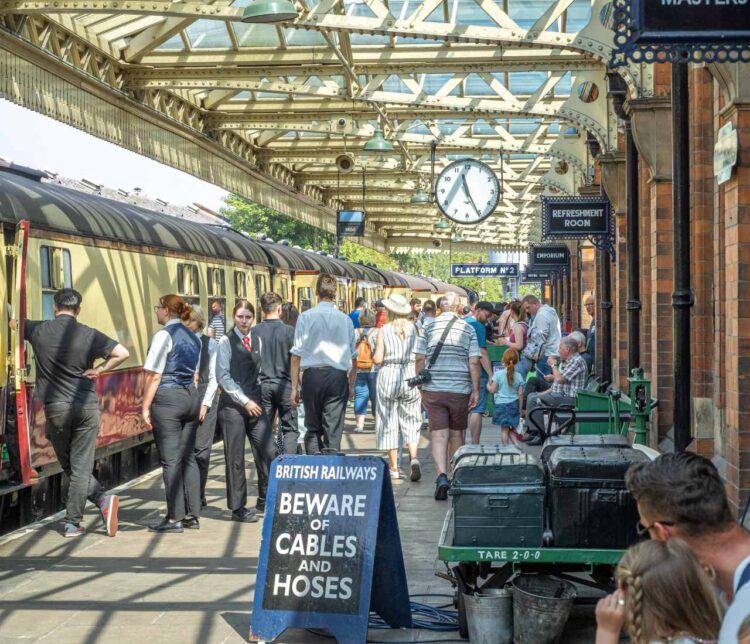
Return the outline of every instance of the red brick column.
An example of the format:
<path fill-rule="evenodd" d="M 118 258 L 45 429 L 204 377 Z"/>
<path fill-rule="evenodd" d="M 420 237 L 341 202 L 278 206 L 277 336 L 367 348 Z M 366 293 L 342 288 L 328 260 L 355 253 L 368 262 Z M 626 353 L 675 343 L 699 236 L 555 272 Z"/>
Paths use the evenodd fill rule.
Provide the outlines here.
<path fill-rule="evenodd" d="M 730 181 L 723 185 L 725 202 L 724 223 L 726 266 L 725 316 L 727 325 L 725 359 L 726 371 L 726 474 L 729 498 L 736 507 L 750 492 L 750 397 L 750 161 L 746 154 L 739 154 L 737 166 Z M 743 151 L 750 150 L 750 104 L 737 105 L 731 104 L 723 115 L 726 122 L 731 120 L 737 129 L 739 137 L 739 149 Z"/>
<path fill-rule="evenodd" d="M 713 172 L 714 125 L 713 118 L 713 78 L 706 68 L 693 68 L 690 72 L 691 233 L 691 281 L 695 295 L 695 302 L 692 312 L 691 344 L 693 425 L 695 438 L 693 449 L 710 458 L 714 452 L 714 413 L 713 388 L 714 344 L 713 340 L 714 306 L 713 300 L 714 286 L 713 204 L 715 183 Z"/>
<path fill-rule="evenodd" d="M 653 395 L 660 400 L 657 415 L 658 441 L 662 440 L 671 428 L 673 417 L 673 379 L 672 366 L 673 362 L 672 329 L 673 317 L 672 313 L 671 296 L 673 289 L 673 278 L 672 185 L 671 181 L 651 181 L 649 185 L 650 207 L 650 243 L 649 254 L 642 254 L 643 258 L 650 267 L 651 288 L 649 317 L 644 317 L 644 322 L 651 325 L 651 365 L 652 387 Z"/>
<path fill-rule="evenodd" d="M 651 357 L 651 274 L 650 269 L 651 245 L 650 228 L 651 206 L 649 182 L 649 171 L 645 162 L 641 156 L 640 161 L 640 178 L 639 195 L 640 199 L 639 216 L 640 273 L 641 329 L 641 365 L 647 378 L 653 379 Z"/>
<path fill-rule="evenodd" d="M 627 301 L 627 258 L 626 235 L 626 213 L 615 213 L 616 239 L 615 243 L 616 255 L 616 263 L 613 268 L 613 288 L 612 299 L 614 307 L 613 312 L 613 359 L 617 370 L 612 372 L 621 390 L 627 391 L 628 363 L 628 326 Z"/>

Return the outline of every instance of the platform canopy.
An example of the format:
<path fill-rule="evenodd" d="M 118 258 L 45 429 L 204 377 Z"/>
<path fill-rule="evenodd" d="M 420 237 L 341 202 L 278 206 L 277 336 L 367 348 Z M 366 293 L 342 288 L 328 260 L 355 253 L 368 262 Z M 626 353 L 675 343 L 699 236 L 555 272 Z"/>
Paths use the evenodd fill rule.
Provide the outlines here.
<path fill-rule="evenodd" d="M 439 217 L 435 205 L 409 203 L 418 187 L 430 190 L 431 146 L 435 141 L 435 173 L 457 158 L 472 157 L 488 162 L 502 179 L 503 195 L 496 213 L 482 223 L 461 229 L 462 247 L 523 248 L 537 235 L 540 193 L 571 194 L 592 173 L 587 139 L 605 151 L 616 148 L 616 120 L 608 106 L 605 75 L 613 34 L 608 28 L 610 4 L 597 0 L 296 0 L 297 18 L 278 24 L 247 24 L 242 15 L 253 0 L 203 2 L 95 0 L 0 0 L 0 54 L 5 53 L 5 66 L 20 79 L 19 61 L 50 73 L 108 107 L 100 118 L 71 115 L 72 106 L 34 98 L 35 87 L 0 86 L 0 94 L 278 209 L 331 230 L 337 208 L 361 208 L 364 167 L 368 241 L 386 250 L 433 247 L 436 239 L 448 240 L 452 231 L 433 228 Z M 367 154 L 364 147 L 379 130 L 394 150 Z M 159 129 L 161 144 L 129 122 L 132 118 Z M 348 158 L 353 171 L 339 171 Z"/>

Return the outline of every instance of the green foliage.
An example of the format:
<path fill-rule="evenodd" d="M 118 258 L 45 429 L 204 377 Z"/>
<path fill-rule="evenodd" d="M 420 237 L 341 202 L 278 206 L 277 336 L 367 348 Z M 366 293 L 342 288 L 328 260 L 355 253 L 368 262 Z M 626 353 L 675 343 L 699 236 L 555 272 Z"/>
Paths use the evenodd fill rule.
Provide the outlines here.
<path fill-rule="evenodd" d="M 227 218 L 232 226 L 238 230 L 245 231 L 252 235 L 264 234 L 276 241 L 284 239 L 289 240 L 291 245 L 298 245 L 303 248 L 332 252 L 335 247 L 335 235 L 327 233 L 316 227 L 296 220 L 275 210 L 251 202 L 237 195 L 231 194 L 225 198 L 226 207 L 221 209 L 221 214 Z"/>
<path fill-rule="evenodd" d="M 503 298 L 500 278 L 450 278 L 450 264 L 486 261 L 486 254 L 479 252 L 413 252 L 388 255 L 348 240 L 342 240 L 339 254 L 349 261 L 375 265 L 380 268 L 395 270 L 414 275 L 422 275 L 468 287 L 478 292 L 484 292 L 487 300 L 500 302 Z M 335 251 L 336 235 L 325 232 L 314 226 L 296 220 L 275 210 L 253 203 L 240 196 L 232 194 L 225 198 L 225 206 L 220 213 L 228 219 L 232 227 L 253 235 L 263 234 L 278 242 L 284 238 L 292 245 L 330 252 Z M 541 297 L 537 286 L 521 285 L 519 291 L 521 295 L 532 294 Z"/>
<path fill-rule="evenodd" d="M 392 270 L 398 270 L 398 264 L 391 256 L 386 254 L 348 240 L 342 240 L 340 248 L 340 255 L 346 258 L 346 260 L 355 263 L 361 261 L 366 264 L 371 264 L 377 267 Z"/>
<path fill-rule="evenodd" d="M 252 236 L 263 234 L 278 242 L 284 238 L 292 245 L 315 250 L 323 250 L 332 254 L 335 250 L 336 238 L 334 234 L 325 232 L 314 226 L 296 220 L 275 210 L 251 202 L 240 196 L 232 194 L 225 198 L 226 206 L 221 209 L 221 214 L 227 218 L 234 229 L 247 232 Z M 398 270 L 398 265 L 390 256 L 348 240 L 342 240 L 338 254 L 353 262 L 362 262 L 393 270 Z"/>

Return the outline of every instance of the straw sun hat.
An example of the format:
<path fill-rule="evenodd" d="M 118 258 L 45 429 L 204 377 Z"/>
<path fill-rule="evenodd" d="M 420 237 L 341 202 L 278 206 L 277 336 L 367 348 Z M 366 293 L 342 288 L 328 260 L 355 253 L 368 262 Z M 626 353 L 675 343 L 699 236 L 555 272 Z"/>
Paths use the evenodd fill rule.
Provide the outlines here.
<path fill-rule="evenodd" d="M 386 309 L 398 315 L 408 315 L 411 311 L 411 306 L 404 296 L 399 294 L 393 294 L 382 301 Z"/>

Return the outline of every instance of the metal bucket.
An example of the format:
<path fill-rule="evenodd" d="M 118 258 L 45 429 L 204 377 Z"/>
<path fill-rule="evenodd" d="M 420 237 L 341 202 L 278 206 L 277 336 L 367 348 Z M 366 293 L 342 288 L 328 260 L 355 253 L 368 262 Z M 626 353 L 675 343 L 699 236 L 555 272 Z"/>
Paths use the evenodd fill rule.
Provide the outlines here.
<path fill-rule="evenodd" d="M 464 603 L 468 627 L 469 639 L 472 644 L 513 644 L 513 591 L 509 589 L 489 589 L 481 590 L 474 594 L 464 594 Z"/>
<path fill-rule="evenodd" d="M 513 580 L 513 596 L 514 644 L 556 644 L 560 640 L 572 606 L 576 596 L 576 590 L 574 584 L 542 575 L 522 575 Z"/>

